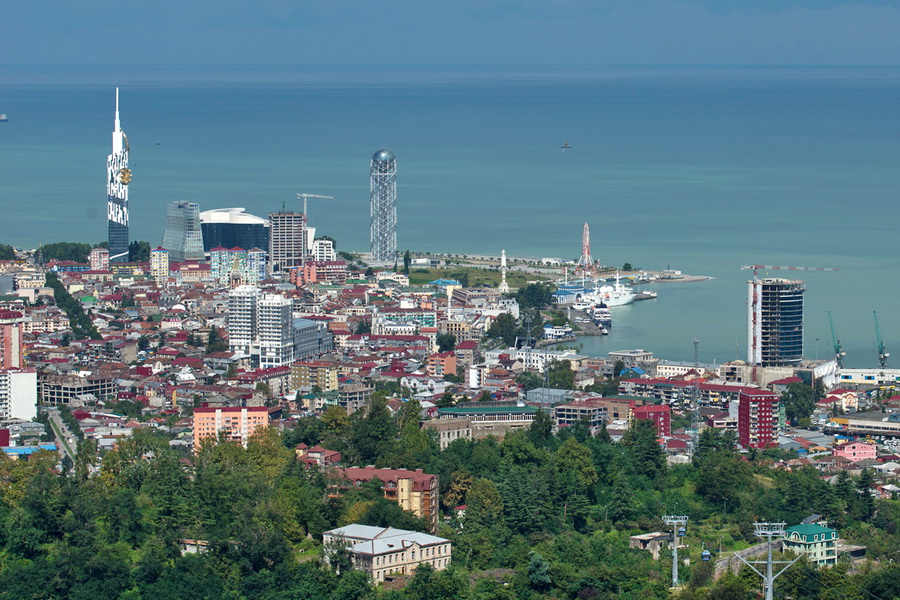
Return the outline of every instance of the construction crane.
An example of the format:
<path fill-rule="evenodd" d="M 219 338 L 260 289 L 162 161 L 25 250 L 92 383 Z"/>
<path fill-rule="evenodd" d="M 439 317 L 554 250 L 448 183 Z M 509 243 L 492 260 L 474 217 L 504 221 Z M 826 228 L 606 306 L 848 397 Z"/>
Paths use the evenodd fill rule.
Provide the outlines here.
<path fill-rule="evenodd" d="M 832 316 L 830 311 L 828 311 L 828 315 L 830 326 L 834 353 L 836 364 L 839 369 L 843 369 L 843 357 L 847 354 L 843 350 L 839 339 L 837 336 Z"/>
<path fill-rule="evenodd" d="M 886 351 L 886 347 L 883 339 L 881 335 L 877 316 L 877 312 L 873 311 L 878 352 L 879 367 L 882 369 L 888 369 L 887 358 L 891 355 Z"/>
<path fill-rule="evenodd" d="M 825 267 L 813 267 L 791 266 L 769 265 L 743 265 L 740 270 L 753 270 L 753 275 L 754 279 L 758 279 L 758 270 L 777 270 L 800 271 L 837 271 L 840 269 Z"/>
<path fill-rule="evenodd" d="M 308 208 L 307 204 L 309 198 L 318 199 L 334 199 L 330 196 L 302 193 L 298 193 L 297 196 L 298 199 L 303 199 L 303 213 L 306 217 L 307 226 L 309 223 L 308 212 Z"/>
<path fill-rule="evenodd" d="M 302 193 L 298 193 L 296 198 L 303 200 L 303 213 L 305 222 L 306 232 L 304 232 L 304 238 L 308 237 L 308 231 L 310 224 L 308 212 L 308 199 L 334 199 L 330 196 Z M 307 254 L 312 246 L 312 242 L 305 238 L 306 247 L 303 250 L 301 257 L 301 266 L 305 268 Z"/>

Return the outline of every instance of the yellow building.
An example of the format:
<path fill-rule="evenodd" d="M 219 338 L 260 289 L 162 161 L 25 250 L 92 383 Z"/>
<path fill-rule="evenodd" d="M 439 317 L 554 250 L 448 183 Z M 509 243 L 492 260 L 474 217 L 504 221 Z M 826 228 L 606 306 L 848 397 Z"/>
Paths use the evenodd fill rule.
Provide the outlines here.
<path fill-rule="evenodd" d="M 333 391 L 338 389 L 338 369 L 336 364 L 316 361 L 303 361 L 291 365 L 290 388 L 294 390 L 300 389 L 304 387 L 309 387 L 318 386 L 323 392 L 328 391 Z"/>

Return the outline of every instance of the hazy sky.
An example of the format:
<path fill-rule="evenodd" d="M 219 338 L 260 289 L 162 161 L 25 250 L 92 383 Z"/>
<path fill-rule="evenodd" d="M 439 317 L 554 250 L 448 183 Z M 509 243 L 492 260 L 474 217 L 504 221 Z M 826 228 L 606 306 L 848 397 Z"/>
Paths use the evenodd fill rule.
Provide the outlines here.
<path fill-rule="evenodd" d="M 754 64 L 899 64 L 900 54 L 900 2 L 894 0 L 448 0 L 122 0 L 4 0 L 0 22 L 0 64 L 110 63 L 115 64 L 222 64 L 245 63 L 284 64 Z"/>

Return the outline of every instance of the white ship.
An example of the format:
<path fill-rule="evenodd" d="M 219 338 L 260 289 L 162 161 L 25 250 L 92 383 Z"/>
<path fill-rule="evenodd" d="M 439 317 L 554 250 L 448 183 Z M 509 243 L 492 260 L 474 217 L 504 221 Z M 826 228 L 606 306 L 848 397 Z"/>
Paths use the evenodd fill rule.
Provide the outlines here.
<path fill-rule="evenodd" d="M 631 303 L 635 300 L 636 294 L 631 287 L 620 284 L 618 272 L 614 286 L 604 285 L 599 287 L 585 299 L 599 303 L 603 303 L 608 307 L 612 307 L 626 305 Z"/>
<path fill-rule="evenodd" d="M 622 306 L 632 303 L 637 295 L 631 287 L 620 284 L 618 272 L 613 286 L 605 285 L 599 281 L 594 282 L 595 288 L 588 288 L 585 281 L 579 286 L 566 283 L 559 285 L 555 295 L 559 303 L 572 303 L 574 308 L 583 310 L 603 303 L 608 307 Z"/>

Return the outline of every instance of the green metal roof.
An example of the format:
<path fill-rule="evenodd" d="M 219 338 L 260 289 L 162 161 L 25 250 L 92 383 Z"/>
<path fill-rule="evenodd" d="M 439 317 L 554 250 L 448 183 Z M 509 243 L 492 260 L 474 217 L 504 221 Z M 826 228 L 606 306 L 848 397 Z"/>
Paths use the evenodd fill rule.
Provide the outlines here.
<path fill-rule="evenodd" d="M 799 535 L 805 542 L 816 541 L 813 536 L 817 535 L 821 536 L 824 534 L 834 534 L 833 536 L 827 535 L 824 538 L 820 537 L 819 541 L 829 540 L 837 538 L 837 531 L 833 529 L 819 525 L 813 524 L 803 524 L 785 528 L 785 538 L 788 539 L 795 533 Z"/>

